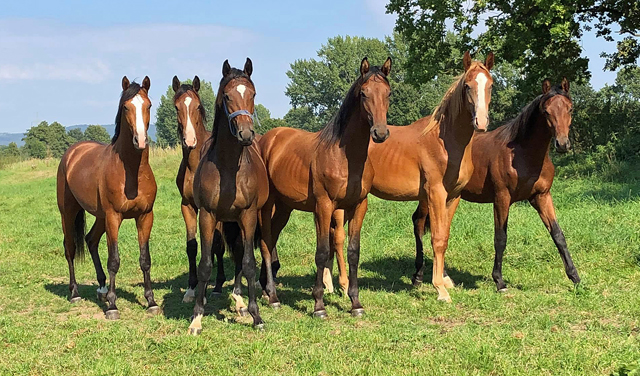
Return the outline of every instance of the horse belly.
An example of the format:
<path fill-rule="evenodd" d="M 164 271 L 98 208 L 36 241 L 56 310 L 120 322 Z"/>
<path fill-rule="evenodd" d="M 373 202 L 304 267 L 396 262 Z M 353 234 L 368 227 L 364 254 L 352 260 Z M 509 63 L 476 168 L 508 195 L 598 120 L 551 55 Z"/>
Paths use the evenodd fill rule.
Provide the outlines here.
<path fill-rule="evenodd" d="M 420 199 L 421 181 L 421 177 L 419 171 L 410 170 L 405 174 L 401 174 L 396 171 L 377 172 L 374 176 L 371 192 L 374 196 L 387 200 L 396 201 L 415 201 Z"/>

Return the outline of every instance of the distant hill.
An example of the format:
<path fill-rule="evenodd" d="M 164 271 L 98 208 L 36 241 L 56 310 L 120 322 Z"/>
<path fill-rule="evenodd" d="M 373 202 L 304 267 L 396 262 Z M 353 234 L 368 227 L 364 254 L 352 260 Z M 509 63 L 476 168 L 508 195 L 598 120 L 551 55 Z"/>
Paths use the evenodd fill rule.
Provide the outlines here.
<path fill-rule="evenodd" d="M 0 145 L 7 145 L 12 142 L 15 142 L 18 146 L 22 146 L 25 143 L 21 140 L 24 136 L 24 133 L 12 133 L 0 132 Z M 155 124 L 150 124 L 148 134 L 151 139 L 156 140 L 156 129 Z M 77 128 L 82 129 L 83 133 L 88 126 L 88 124 L 81 124 L 79 125 L 74 125 L 66 127 L 66 131 Z M 110 124 L 108 125 L 101 125 L 106 129 L 110 136 L 113 136 L 115 129 L 115 124 Z"/>

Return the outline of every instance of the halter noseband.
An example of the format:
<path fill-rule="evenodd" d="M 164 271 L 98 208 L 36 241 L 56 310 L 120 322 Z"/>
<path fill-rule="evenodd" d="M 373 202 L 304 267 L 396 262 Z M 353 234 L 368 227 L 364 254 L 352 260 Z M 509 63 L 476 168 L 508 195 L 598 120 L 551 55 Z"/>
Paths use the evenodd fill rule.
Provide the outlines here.
<path fill-rule="evenodd" d="M 229 129 L 231 133 L 235 137 L 237 137 L 238 131 L 236 127 L 232 124 L 232 120 L 238 116 L 243 115 L 249 116 L 252 120 L 256 119 L 255 120 L 260 127 L 260 123 L 256 113 L 252 113 L 247 110 L 243 109 L 230 113 L 229 113 L 226 100 L 223 96 L 223 107 L 228 120 Z"/>

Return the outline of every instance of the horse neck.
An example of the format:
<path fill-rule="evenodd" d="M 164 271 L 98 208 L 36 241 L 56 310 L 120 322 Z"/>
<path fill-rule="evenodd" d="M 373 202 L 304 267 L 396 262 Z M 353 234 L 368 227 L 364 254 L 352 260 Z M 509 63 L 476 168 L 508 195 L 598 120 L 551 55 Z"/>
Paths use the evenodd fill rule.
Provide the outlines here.
<path fill-rule="evenodd" d="M 530 152 L 532 156 L 534 156 L 533 160 L 538 160 L 544 158 L 548 153 L 553 135 L 552 132 L 545 119 L 538 109 L 531 116 L 527 125 L 529 128 L 524 136 L 518 143 Z"/>
<path fill-rule="evenodd" d="M 225 165 L 235 166 L 239 165 L 241 161 L 241 157 L 247 148 L 239 144 L 237 136 L 233 136 L 229 127 L 229 121 L 226 114 L 219 117 L 218 124 L 214 124 L 214 128 L 217 127 L 217 133 L 210 150 L 217 153 L 218 161 Z M 221 108 L 217 108 L 216 111 L 225 111 Z"/>
<path fill-rule="evenodd" d="M 190 149 L 184 146 L 182 147 L 183 153 L 183 159 L 186 163 L 187 168 L 193 172 L 195 172 L 198 166 L 200 160 L 202 149 L 207 141 L 210 137 L 211 133 L 207 131 L 203 123 L 203 120 L 199 115 L 194 124 L 196 135 L 196 141 L 197 139 L 196 148 Z"/>
<path fill-rule="evenodd" d="M 474 129 L 472 124 L 473 116 L 466 106 L 462 105 L 462 109 L 451 111 L 445 111 L 452 114 L 449 119 L 444 118 L 440 122 L 439 127 L 436 128 L 439 136 L 444 142 L 446 148 L 449 155 L 458 151 L 463 154 L 468 149 L 470 150 L 473 140 Z M 449 103 L 446 105 L 450 106 L 453 104 Z"/>
<path fill-rule="evenodd" d="M 133 135 L 131 132 L 131 128 L 124 118 L 120 126 L 120 132 L 116 141 L 113 145 L 113 149 L 123 163 L 126 170 L 130 169 L 139 171 L 141 167 L 148 167 L 149 165 L 148 161 L 149 147 L 147 147 L 142 151 L 135 148 L 133 144 Z"/>
<path fill-rule="evenodd" d="M 363 162 L 367 155 L 370 139 L 370 128 L 368 119 L 363 113 L 359 105 L 352 113 L 345 127 L 344 133 L 339 143 L 340 148 L 342 148 L 350 155 L 357 155 L 364 156 Z"/>

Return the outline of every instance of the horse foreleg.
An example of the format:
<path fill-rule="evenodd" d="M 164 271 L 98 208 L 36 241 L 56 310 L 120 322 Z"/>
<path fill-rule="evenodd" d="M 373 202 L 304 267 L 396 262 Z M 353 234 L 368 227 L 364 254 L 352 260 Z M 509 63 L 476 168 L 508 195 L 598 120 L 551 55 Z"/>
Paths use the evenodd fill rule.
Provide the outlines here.
<path fill-rule="evenodd" d="M 106 296 L 108 306 L 105 314 L 107 319 L 117 320 L 120 316 L 116 304 L 115 279 L 120 265 L 120 261 L 118 247 L 118 234 L 119 228 L 122 222 L 122 216 L 118 213 L 112 212 L 107 214 L 105 220 L 105 228 L 107 237 L 108 255 L 107 268 L 109 275 L 109 289 Z"/>
<path fill-rule="evenodd" d="M 181 207 L 182 214 L 185 222 L 187 238 L 186 243 L 186 252 L 188 257 L 189 269 L 188 286 L 183 298 L 183 303 L 189 303 L 194 301 L 195 297 L 195 290 L 198 282 L 196 273 L 197 267 L 196 261 L 198 244 L 196 239 L 197 227 L 197 210 L 189 204 L 183 203 Z"/>
<path fill-rule="evenodd" d="M 336 210 L 333 214 L 332 220 L 331 241 L 331 251 L 330 258 L 328 262 L 328 266 L 325 270 L 325 287 L 329 281 L 331 286 L 333 289 L 332 277 L 333 255 L 335 254 L 337 260 L 339 275 L 339 283 L 345 295 L 348 291 L 349 281 L 346 268 L 343 248 L 344 250 L 345 232 L 344 227 L 345 221 L 344 219 L 345 215 L 344 210 Z"/>
<path fill-rule="evenodd" d="M 314 313 L 314 317 L 322 318 L 326 318 L 327 316 L 323 300 L 324 290 L 323 283 L 324 271 L 330 252 L 330 234 L 331 220 L 334 210 L 333 203 L 327 198 L 317 201 L 314 215 L 315 221 L 317 240 L 317 244 L 315 260 L 317 272 L 315 285 L 311 293 L 315 299 Z"/>
<path fill-rule="evenodd" d="M 151 261 L 149 249 L 149 240 L 154 218 L 153 211 L 136 217 L 136 225 L 138 232 L 138 239 L 140 251 L 139 263 L 143 274 L 144 282 L 144 295 L 148 303 L 148 313 L 153 314 L 157 314 L 162 311 L 155 301 L 151 283 L 150 273 Z"/>
<path fill-rule="evenodd" d="M 98 250 L 100 240 L 105 231 L 105 218 L 96 218 L 96 219 L 91 229 L 85 238 L 96 272 L 97 279 L 99 286 L 97 290 L 97 298 L 102 301 L 106 301 L 106 297 L 108 290 L 106 286 L 106 278 L 100 258 Z"/>
<path fill-rule="evenodd" d="M 252 317 L 254 327 L 258 328 L 262 328 L 264 323 L 260 316 L 256 298 L 256 283 L 255 279 L 256 267 L 256 262 L 253 248 L 254 242 L 255 231 L 257 223 L 257 210 L 245 210 L 239 223 L 240 224 L 244 248 L 242 263 L 242 273 L 245 277 L 247 281 L 247 287 L 249 299 L 249 305 L 248 310 Z M 271 273 L 269 259 L 268 273 Z M 272 277 L 270 282 L 273 282 Z"/>
<path fill-rule="evenodd" d="M 215 285 L 212 291 L 212 295 L 218 295 L 222 293 L 223 284 L 226 280 L 226 276 L 224 270 L 224 253 L 225 249 L 223 237 L 222 232 L 222 222 L 218 222 L 218 225 L 215 230 L 214 235 L 212 248 L 212 252 L 216 257 L 217 270 L 216 281 Z"/>
<path fill-rule="evenodd" d="M 442 187 L 433 189 L 429 196 L 428 205 L 430 218 L 431 236 L 431 241 L 434 254 L 432 278 L 432 282 L 438 293 L 438 300 L 443 301 L 450 302 L 451 299 L 443 281 L 444 265 L 444 258 L 448 243 L 452 214 L 450 211 L 451 205 L 455 205 L 452 210 L 455 211 L 455 207 L 459 199 L 454 200 L 453 202 L 447 203 L 447 191 Z"/>
<path fill-rule="evenodd" d="M 366 198 L 358 204 L 354 210 L 352 215 L 349 215 L 348 236 L 347 256 L 349 265 L 349 284 L 347 293 L 352 303 L 351 315 L 355 317 L 361 317 L 364 313 L 364 309 L 359 300 L 358 279 L 357 281 L 360 252 L 360 234 L 363 222 L 368 206 L 368 202 Z"/>
<path fill-rule="evenodd" d="M 508 193 L 497 193 L 494 203 L 494 247 L 495 251 L 494 264 L 492 275 L 494 281 L 498 292 L 503 292 L 507 290 L 506 284 L 503 280 L 502 271 L 502 267 L 503 257 L 507 241 L 507 236 L 508 218 L 510 202 L 510 197 Z"/>
<path fill-rule="evenodd" d="M 530 199 L 530 203 L 538 212 L 542 220 L 549 232 L 561 256 L 565 269 L 566 274 L 571 281 L 575 284 L 580 283 L 580 278 L 568 250 L 564 235 L 558 223 L 551 195 L 549 192 L 537 195 Z"/>
<path fill-rule="evenodd" d="M 196 300 L 193 313 L 192 321 L 189 327 L 189 334 L 196 335 L 202 333 L 202 319 L 204 311 L 206 287 L 210 277 L 212 268 L 212 249 L 214 232 L 217 222 L 216 217 L 206 210 L 201 210 L 199 218 L 199 226 L 201 242 L 201 257 L 197 272 L 198 282 Z"/>
<path fill-rule="evenodd" d="M 278 212 L 277 208 L 272 219 L 271 215 L 273 211 L 273 202 L 269 202 L 262 207 L 259 213 L 260 228 L 262 236 L 260 240 L 260 251 L 262 255 L 262 265 L 260 271 L 260 282 L 269 299 L 269 304 L 274 308 L 280 308 L 280 302 L 276 293 L 276 285 L 274 279 L 274 275 L 271 262 L 271 253 L 275 247 L 275 241 L 277 241 L 277 237 L 284 226 L 281 223 L 283 218 L 278 218 Z M 274 230 L 278 230 L 276 237 L 273 236 Z M 273 227 L 274 224 L 279 227 Z M 287 214 L 286 220 L 289 219 Z"/>

